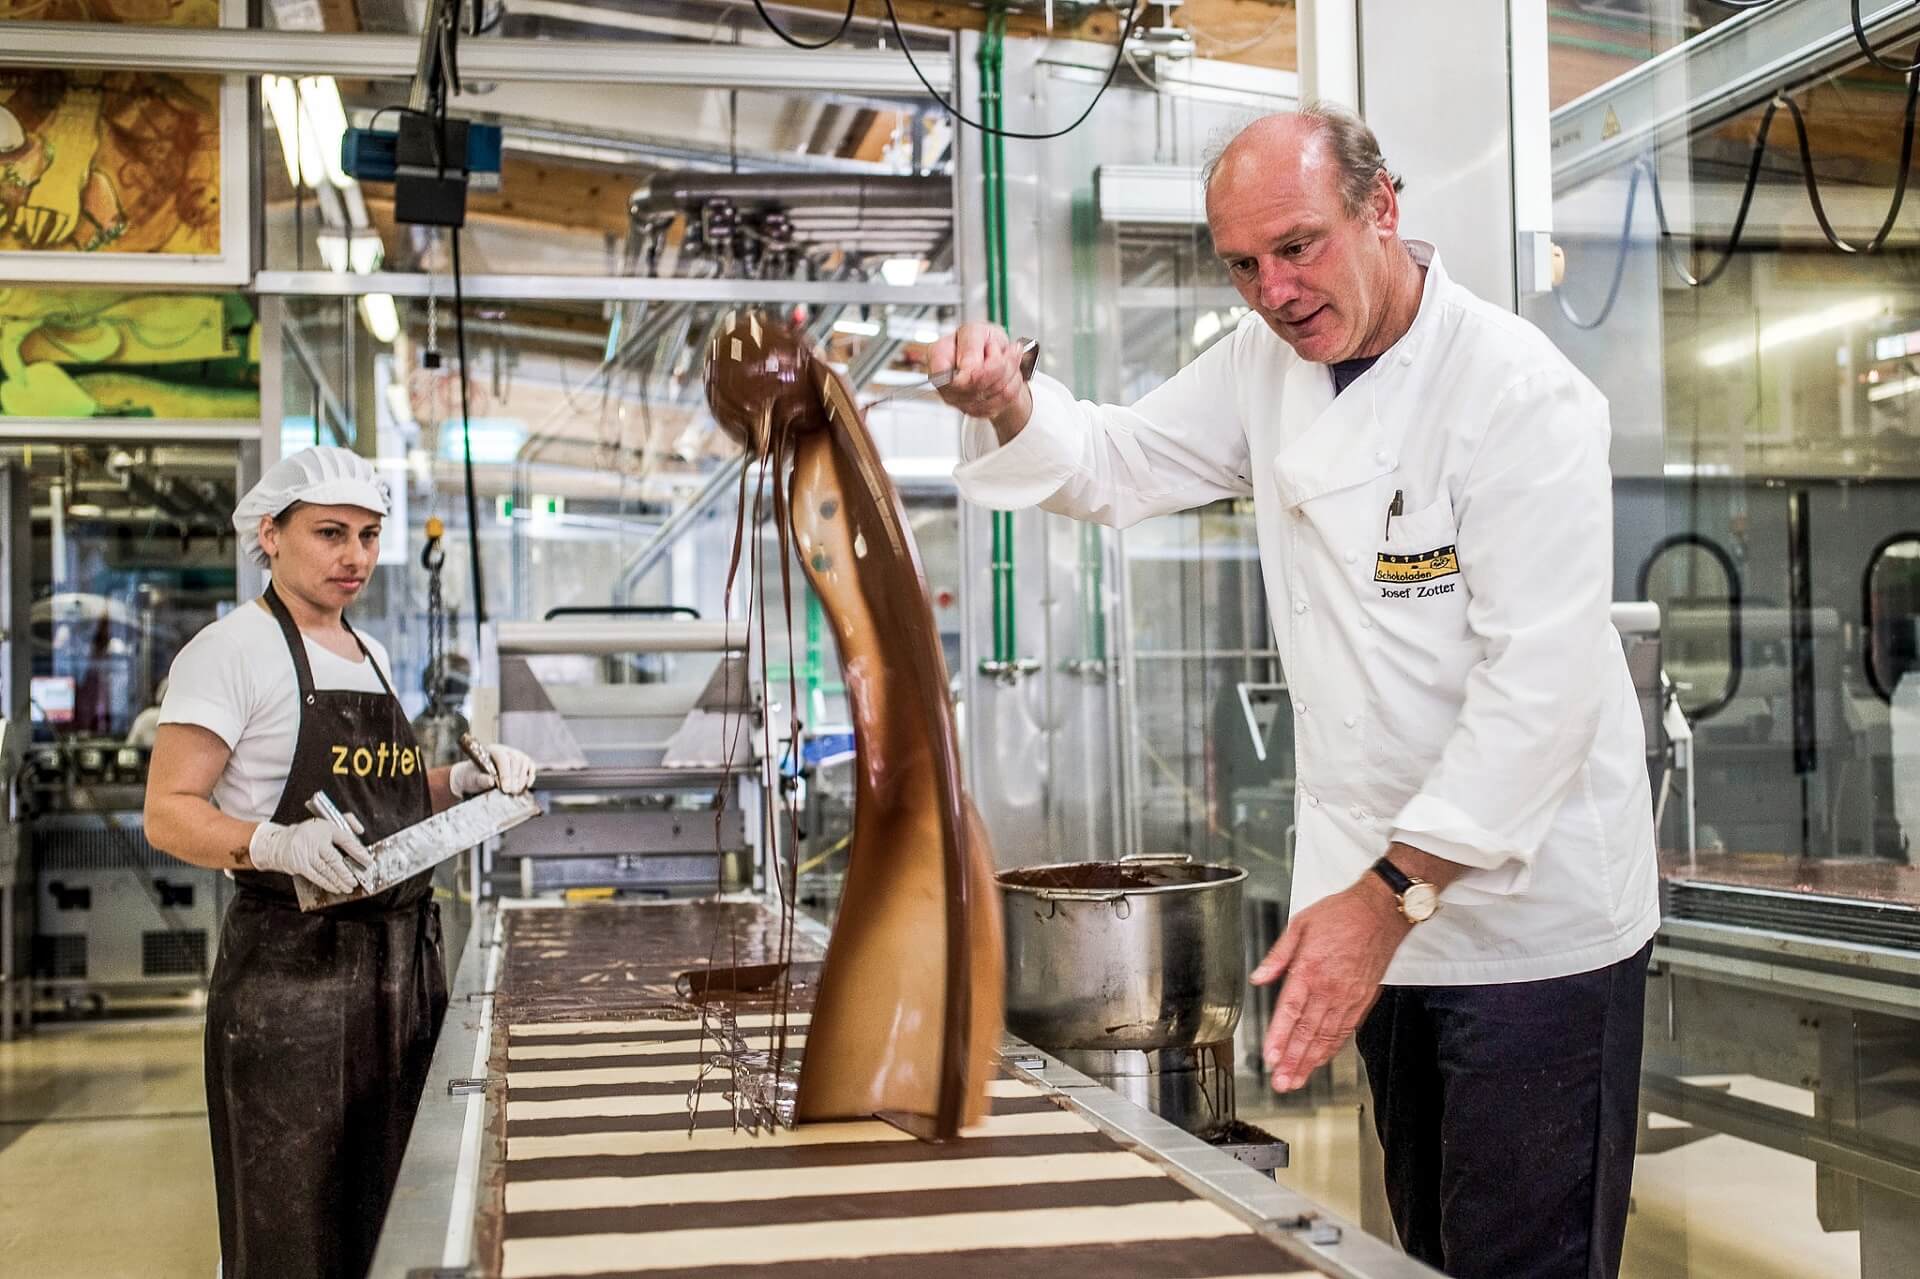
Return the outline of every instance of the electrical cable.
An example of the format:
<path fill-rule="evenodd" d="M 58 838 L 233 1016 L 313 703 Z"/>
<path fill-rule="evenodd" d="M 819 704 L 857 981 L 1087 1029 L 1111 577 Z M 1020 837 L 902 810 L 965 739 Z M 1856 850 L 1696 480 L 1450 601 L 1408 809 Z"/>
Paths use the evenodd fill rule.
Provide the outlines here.
<path fill-rule="evenodd" d="M 1554 289 L 1555 301 L 1564 319 L 1575 328 L 1584 331 L 1592 331 L 1604 324 L 1611 314 L 1619 297 L 1629 250 L 1639 184 L 1648 162 L 1643 158 L 1633 162 L 1617 252 L 1611 280 L 1599 312 L 1590 320 L 1581 320 L 1568 301 L 1564 288 Z"/>
<path fill-rule="evenodd" d="M 1736 255 L 1756 190 L 1770 128 L 1783 97 L 1777 97 L 1768 103 L 1753 145 L 1745 184 L 1722 257 L 1707 271 L 1697 278 L 1679 258 L 1665 210 L 1657 173 L 1648 168 L 1662 251 L 1669 265 L 1689 288 L 1706 287 L 1718 279 L 1731 263 Z"/>
<path fill-rule="evenodd" d="M 455 313 L 456 351 L 460 391 L 467 530 L 477 652 L 482 644 L 481 631 L 486 619 L 484 588 L 480 555 L 476 490 L 471 442 L 470 381 L 464 319 L 463 273 L 460 243 L 460 228 L 455 226 L 450 233 Z"/>
<path fill-rule="evenodd" d="M 1845 254 L 1874 253 L 1880 250 L 1894 229 L 1903 203 L 1910 175 L 1916 122 L 1916 105 L 1920 100 L 1920 68 L 1907 75 L 1908 89 L 1905 103 L 1900 158 L 1889 209 L 1879 230 L 1865 246 L 1856 246 L 1845 241 L 1835 232 L 1824 208 L 1814 171 L 1807 126 L 1798 105 L 1789 98 L 1782 99 L 1792 116 L 1795 125 L 1804 183 L 1812 210 L 1823 235 L 1835 249 Z"/>
<path fill-rule="evenodd" d="M 914 58 L 899 20 L 893 0 L 885 0 L 888 19 L 902 52 L 926 91 L 952 118 L 986 136 L 1022 140 L 1043 141 L 1062 137 L 1078 128 L 1090 115 L 1112 83 L 1126 54 L 1126 44 L 1134 32 L 1145 6 L 1144 0 L 1135 0 L 1120 33 L 1114 56 L 1098 90 L 1082 112 L 1069 124 L 1062 128 L 1044 132 L 1029 132 L 999 128 L 969 117 L 935 88 Z"/>
<path fill-rule="evenodd" d="M 1862 19 L 1860 0 L 1850 0 L 1850 22 L 1856 41 L 1869 61 L 1881 69 L 1901 75 L 1911 75 L 1920 71 L 1920 59 L 1916 59 L 1913 63 L 1902 65 L 1885 61 L 1871 45 Z"/>
<path fill-rule="evenodd" d="M 805 50 L 818 50 L 826 48 L 836 43 L 845 36 L 849 29 L 855 13 L 855 0 L 847 0 L 846 9 L 839 26 L 831 36 L 819 42 L 809 42 L 798 39 L 778 24 L 762 0 L 752 0 L 755 7 L 766 26 L 780 39 L 794 48 Z"/>

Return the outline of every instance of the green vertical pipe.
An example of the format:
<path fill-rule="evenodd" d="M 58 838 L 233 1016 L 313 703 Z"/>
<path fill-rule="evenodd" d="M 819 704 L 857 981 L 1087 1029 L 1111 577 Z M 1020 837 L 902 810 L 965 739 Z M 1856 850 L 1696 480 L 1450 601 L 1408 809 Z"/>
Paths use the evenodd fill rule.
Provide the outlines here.
<path fill-rule="evenodd" d="M 819 595 L 809 588 L 805 593 L 805 651 L 803 672 L 806 700 L 804 714 L 811 715 L 816 693 L 822 688 L 822 647 L 823 611 Z"/>
<path fill-rule="evenodd" d="M 997 132 L 1003 125 L 1004 10 L 996 4 L 989 12 L 977 59 L 981 73 L 980 114 L 989 129 L 981 141 L 988 320 L 1005 328 L 1010 318 L 1006 217 L 1004 141 Z M 1008 670 L 1016 657 L 1014 550 L 1014 525 L 1012 512 L 994 511 L 991 517 L 992 545 L 990 567 L 993 607 L 993 662 L 997 670 Z"/>

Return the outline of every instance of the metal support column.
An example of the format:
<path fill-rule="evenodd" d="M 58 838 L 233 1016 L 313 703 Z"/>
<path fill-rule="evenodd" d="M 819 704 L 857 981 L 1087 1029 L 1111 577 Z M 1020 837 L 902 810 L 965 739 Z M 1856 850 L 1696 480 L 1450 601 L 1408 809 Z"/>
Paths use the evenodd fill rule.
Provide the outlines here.
<path fill-rule="evenodd" d="M 5 732 L 0 732 L 0 1041 L 12 1041 L 17 1022 L 24 1022 L 31 1014 L 31 997 L 21 1002 L 16 1013 L 16 990 L 27 980 L 18 953 L 16 886 L 24 870 L 26 840 L 13 787 L 16 767 L 8 749 L 14 741 L 24 745 L 30 730 L 30 620 L 31 562 L 28 474 L 23 466 L 0 463 L 0 716 L 4 716 Z"/>

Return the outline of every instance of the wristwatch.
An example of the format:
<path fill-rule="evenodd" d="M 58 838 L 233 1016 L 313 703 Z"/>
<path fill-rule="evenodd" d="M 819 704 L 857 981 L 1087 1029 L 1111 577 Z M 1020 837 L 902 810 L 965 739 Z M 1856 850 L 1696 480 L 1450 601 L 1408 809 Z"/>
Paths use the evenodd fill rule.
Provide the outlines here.
<path fill-rule="evenodd" d="M 1411 923 L 1416 925 L 1430 919 L 1437 911 L 1439 904 L 1438 891 L 1430 882 L 1406 875 L 1384 855 L 1373 863 L 1372 869 L 1390 888 L 1395 894 L 1401 914 Z"/>

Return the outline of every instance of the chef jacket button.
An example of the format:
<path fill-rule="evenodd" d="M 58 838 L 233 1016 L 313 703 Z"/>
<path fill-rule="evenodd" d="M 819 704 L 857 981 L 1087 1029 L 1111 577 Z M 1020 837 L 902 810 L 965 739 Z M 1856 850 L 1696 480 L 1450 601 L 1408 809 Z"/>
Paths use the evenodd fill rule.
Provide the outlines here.
<path fill-rule="evenodd" d="M 1358 722 L 1357 716 L 1349 715 L 1344 718 L 1343 722 L 1345 726 L 1350 729 L 1355 727 Z"/>
<path fill-rule="evenodd" d="M 1358 556 L 1358 552 L 1349 549 L 1344 556 L 1345 562 L 1352 564 L 1357 562 Z"/>
<path fill-rule="evenodd" d="M 1364 616 L 1360 619 L 1360 623 L 1361 628 L 1370 630 L 1373 624 L 1370 618 Z"/>
<path fill-rule="evenodd" d="M 1389 460 L 1389 455 L 1384 449 L 1376 452 L 1375 457 L 1376 463 L 1383 465 L 1387 464 Z"/>
<path fill-rule="evenodd" d="M 1308 705 L 1304 702 L 1295 702 L 1295 712 L 1300 715 L 1306 715 L 1308 712 Z"/>
<path fill-rule="evenodd" d="M 1294 605 L 1294 610 L 1297 615 L 1304 614 L 1308 608 L 1306 601 L 1296 601 Z"/>
<path fill-rule="evenodd" d="M 1409 366 L 1413 363 L 1414 357 L 1412 351 L 1403 351 L 1398 358 L 1398 362 L 1403 366 Z"/>
<path fill-rule="evenodd" d="M 1359 805 L 1355 805 L 1350 809 L 1352 817 L 1356 820 L 1364 821 L 1367 815 L 1365 809 Z"/>
<path fill-rule="evenodd" d="M 1319 806 L 1320 801 L 1317 796 L 1309 794 L 1307 798 L 1309 805 L 1315 807 Z"/>

